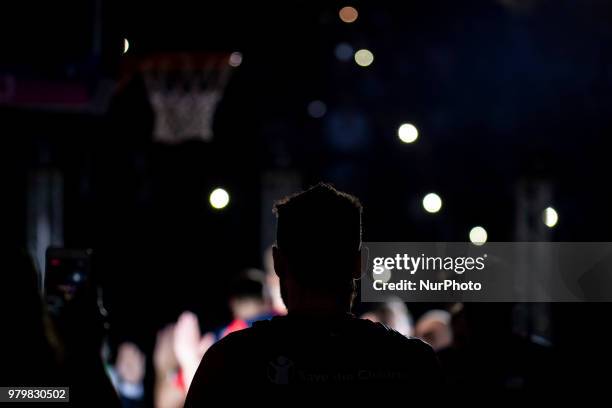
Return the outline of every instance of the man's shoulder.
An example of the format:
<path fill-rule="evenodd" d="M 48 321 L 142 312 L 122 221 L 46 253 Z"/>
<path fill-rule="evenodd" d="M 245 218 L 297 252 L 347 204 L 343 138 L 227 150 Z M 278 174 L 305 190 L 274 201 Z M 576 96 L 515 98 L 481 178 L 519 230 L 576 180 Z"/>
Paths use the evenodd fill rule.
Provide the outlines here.
<path fill-rule="evenodd" d="M 408 337 L 381 323 L 369 321 L 365 319 L 354 318 L 345 322 L 344 331 L 346 335 L 364 337 L 376 342 L 387 342 L 400 347 L 409 348 L 416 351 L 427 352 L 432 352 L 431 347 L 425 342 L 418 338 Z M 252 327 L 237 331 L 228 335 L 215 344 L 216 348 L 242 348 L 245 344 L 249 344 L 254 342 L 263 341 L 268 337 L 275 336 L 281 333 L 292 330 L 290 319 L 283 317 L 258 321 L 254 323 Z"/>
<path fill-rule="evenodd" d="M 354 318 L 348 321 L 344 329 L 345 334 L 349 336 L 354 336 L 363 337 L 369 341 L 380 343 L 386 343 L 392 346 L 406 349 L 410 349 L 416 352 L 427 353 L 433 353 L 432 348 L 425 342 L 418 338 L 408 337 L 381 323 L 373 322 L 363 319 Z M 214 352 L 220 349 L 226 350 L 231 349 L 244 350 L 245 346 L 251 346 L 259 342 L 267 342 L 267 339 L 292 330 L 288 318 L 275 318 L 268 320 L 264 320 L 255 322 L 252 327 L 237 331 L 229 334 L 220 340 L 209 351 Z"/>
<path fill-rule="evenodd" d="M 400 347 L 412 349 L 416 352 L 433 353 L 431 346 L 419 338 L 407 336 L 404 335 L 384 324 L 378 322 L 374 322 L 364 319 L 356 319 L 366 333 L 367 332 L 372 337 L 378 338 L 382 341 L 387 341 Z"/>
<path fill-rule="evenodd" d="M 228 334 L 216 342 L 209 350 L 212 353 L 218 352 L 221 349 L 233 349 L 235 348 L 239 350 L 242 348 L 245 343 L 250 343 L 257 340 L 260 336 L 259 336 L 254 332 L 260 332 L 260 330 L 255 329 L 252 327 L 234 331 Z"/>
<path fill-rule="evenodd" d="M 206 354 L 211 358 L 221 354 L 234 357 L 239 360 L 242 354 L 250 354 L 257 348 L 257 344 L 265 345 L 270 334 L 269 320 L 257 321 L 250 327 L 235 331 L 226 335 L 210 347 Z"/>

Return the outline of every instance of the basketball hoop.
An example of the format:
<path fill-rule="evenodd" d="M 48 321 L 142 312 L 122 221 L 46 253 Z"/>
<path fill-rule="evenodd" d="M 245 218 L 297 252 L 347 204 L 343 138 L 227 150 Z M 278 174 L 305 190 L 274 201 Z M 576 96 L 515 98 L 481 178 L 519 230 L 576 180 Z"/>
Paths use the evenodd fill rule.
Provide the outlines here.
<path fill-rule="evenodd" d="M 136 67 L 143 77 L 150 102 L 155 114 L 153 136 L 154 140 L 163 143 L 177 144 L 189 140 L 211 141 L 213 137 L 213 121 L 217 106 L 223 95 L 225 88 L 235 64 L 231 64 L 231 54 L 208 54 L 176 53 L 154 55 L 139 60 Z"/>

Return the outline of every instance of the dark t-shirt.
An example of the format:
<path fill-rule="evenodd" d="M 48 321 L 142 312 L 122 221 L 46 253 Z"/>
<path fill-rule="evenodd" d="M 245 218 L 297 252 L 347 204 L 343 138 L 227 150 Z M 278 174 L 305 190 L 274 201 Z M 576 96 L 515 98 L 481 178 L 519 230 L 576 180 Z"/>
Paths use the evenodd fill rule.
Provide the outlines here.
<path fill-rule="evenodd" d="M 418 389 L 437 387 L 441 382 L 438 361 L 430 346 L 418 339 L 408 338 L 381 324 L 355 318 L 351 314 L 333 318 L 315 319 L 292 317 L 276 317 L 270 320 L 257 322 L 251 328 L 232 333 L 211 347 L 203 358 L 190 388 L 185 407 L 194 407 L 204 403 L 207 392 L 217 385 L 331 384 L 402 383 Z"/>

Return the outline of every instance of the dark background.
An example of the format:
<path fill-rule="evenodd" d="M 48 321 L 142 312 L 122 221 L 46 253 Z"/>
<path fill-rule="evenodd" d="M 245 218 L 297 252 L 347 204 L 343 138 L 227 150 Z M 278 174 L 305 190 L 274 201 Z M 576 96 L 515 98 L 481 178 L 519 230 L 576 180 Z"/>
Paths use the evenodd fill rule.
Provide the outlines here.
<path fill-rule="evenodd" d="M 124 86 L 115 88 L 108 107 L 100 112 L 76 112 L 53 108 L 54 92 L 41 107 L 0 103 L 0 161 L 2 168 L 2 233 L 6 238 L 28 246 L 28 175 L 43 169 L 56 169 L 63 175 L 63 236 L 65 247 L 93 248 L 115 336 L 153 342 L 153 332 L 187 308 L 198 312 L 205 328 L 219 327 L 230 318 L 225 303 L 228 280 L 244 267 L 261 266 L 262 230 L 268 209 L 262 207 L 262 178 L 265 173 L 298 174 L 302 188 L 323 180 L 360 197 L 365 205 L 364 241 L 465 241 L 472 225 L 485 225 L 491 242 L 517 240 L 517 188 L 523 183 L 548 183 L 560 220 L 547 238 L 556 241 L 610 241 L 609 149 L 612 118 L 612 3 L 594 0 L 488 1 L 430 1 L 412 2 L 352 1 L 361 14 L 354 24 L 343 24 L 336 13 L 346 2 L 328 1 L 260 2 L 22 2 L 2 5 L 0 73 L 53 83 L 77 83 L 91 90 L 101 79 L 119 80 L 124 58 L 171 51 L 242 52 L 243 62 L 234 72 L 215 116 L 213 142 L 191 141 L 174 147 L 152 142 L 153 113 L 142 82 L 137 77 Z M 585 325 L 607 315 L 603 306 L 568 305 L 557 314 L 557 333 L 581 334 L 566 319 L 568 312 L 586 315 Z M 375 62 L 367 69 L 335 58 L 334 49 L 341 42 L 372 50 Z M 219 184 L 231 192 L 230 206 L 218 212 L 208 206 L 208 193 Z M 419 200 L 430 190 L 442 195 L 443 210 L 435 216 L 424 213 Z M 395 133 L 402 122 L 415 123 L 421 135 L 415 144 L 401 144 Z M 310 117 L 306 108 L 313 99 L 325 102 L 328 112 L 321 118 Z M 348 112 L 360 119 L 355 133 L 343 131 L 342 115 Z M 123 38 L 130 41 L 129 53 L 122 55 Z"/>

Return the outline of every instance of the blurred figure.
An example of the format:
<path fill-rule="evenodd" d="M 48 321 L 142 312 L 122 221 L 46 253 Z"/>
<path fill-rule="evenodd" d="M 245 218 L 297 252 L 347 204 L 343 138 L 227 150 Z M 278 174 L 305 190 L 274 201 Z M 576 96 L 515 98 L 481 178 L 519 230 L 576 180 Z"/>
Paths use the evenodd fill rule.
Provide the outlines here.
<path fill-rule="evenodd" d="M 176 323 L 166 327 L 158 333 L 154 351 L 155 383 L 154 399 L 156 408 L 167 408 L 182 407 L 188 390 L 202 357 L 211 345 L 215 342 L 216 338 L 214 334 L 208 333 L 202 336 L 197 316 L 193 312 L 185 311 L 179 317 Z"/>
<path fill-rule="evenodd" d="M 174 353 L 181 371 L 180 370 L 185 391 L 189 388 L 198 366 L 205 353 L 215 341 L 215 337 L 212 333 L 208 333 L 202 336 L 197 316 L 193 312 L 186 311 L 181 314 L 174 328 L 173 345 Z"/>
<path fill-rule="evenodd" d="M 363 314 L 360 318 L 369 320 L 376 323 L 381 323 L 395 330 L 404 336 L 409 337 L 413 335 L 413 322 L 412 317 L 405 303 L 398 299 L 396 300 L 390 300 L 379 305 L 378 305 L 372 310 Z"/>
<path fill-rule="evenodd" d="M 145 374 L 146 357 L 135 343 L 125 342 L 119 345 L 114 366 L 107 366 L 107 372 L 116 390 L 120 397 L 123 408 L 144 407 L 144 386 L 143 382 Z"/>
<path fill-rule="evenodd" d="M 102 350 L 106 334 L 105 312 L 99 294 L 98 288 L 93 284 L 77 292 L 72 300 L 65 305 L 60 316 L 54 316 L 53 321 L 58 333 L 63 349 L 64 362 L 70 387 L 70 401 L 77 406 L 87 406 L 93 399 L 99 406 L 114 407 L 121 407 L 121 402 L 105 369 Z"/>
<path fill-rule="evenodd" d="M 179 408 L 183 406 L 185 400 L 186 390 L 183 382 L 179 378 L 179 364 L 175 353 L 174 340 L 174 334 L 175 325 L 172 324 L 165 327 L 158 332 L 153 354 L 153 363 L 155 372 L 154 393 L 153 399 L 155 408 Z"/>
<path fill-rule="evenodd" d="M 233 332 L 250 327 L 256 321 L 273 317 L 272 304 L 268 295 L 267 277 L 262 271 L 255 269 L 248 269 L 240 273 L 230 286 L 229 305 L 233 318 L 230 324 L 220 330 L 217 334 L 211 333 L 201 334 L 198 318 L 194 313 L 187 311 L 182 313 L 173 327 L 172 340 L 173 351 L 176 361 L 176 371 L 173 375 L 176 381 L 166 384 L 160 384 L 160 390 L 173 386 L 173 390 L 160 391 L 160 394 L 175 395 L 177 391 L 182 391 L 184 396 L 189 388 L 198 367 L 206 351 L 219 339 L 224 337 Z M 163 337 L 159 346 L 164 348 Z M 173 399 L 170 397 L 159 397 L 165 399 Z M 170 371 L 175 368 L 169 366 Z"/>
<path fill-rule="evenodd" d="M 453 340 L 453 335 L 451 325 L 451 315 L 448 311 L 434 309 L 427 312 L 422 316 L 418 320 L 415 331 L 415 335 L 431 345 L 434 350 L 438 351 L 450 346 Z"/>
<path fill-rule="evenodd" d="M 268 296 L 269 289 L 266 276 L 262 271 L 255 269 L 246 269 L 236 278 L 231 285 L 229 300 L 229 305 L 234 319 L 221 333 L 221 338 L 235 331 L 244 329 L 250 327 L 255 321 L 272 318 L 275 314 Z"/>
<path fill-rule="evenodd" d="M 408 338 L 380 324 L 355 318 L 350 312 L 355 294 L 355 280 L 361 276 L 361 205 L 355 197 L 341 192 L 326 184 L 319 184 L 311 189 L 278 202 L 274 207 L 277 218 L 277 241 L 273 252 L 274 268 L 280 279 L 282 297 L 289 311 L 288 315 L 254 323 L 253 327 L 230 334 L 211 347 L 204 357 L 188 393 L 185 407 L 200 407 L 209 402 L 208 392 L 214 392 L 216 385 L 236 385 L 347 383 L 403 383 L 420 391 L 438 385 L 440 372 L 433 350 L 422 341 Z"/>
<path fill-rule="evenodd" d="M 234 318 L 247 321 L 269 313 L 269 307 L 266 301 L 266 279 L 265 275 L 262 271 L 255 269 L 248 269 L 239 274 L 238 278 L 234 280 L 231 286 L 229 301 L 229 305 Z"/>
<path fill-rule="evenodd" d="M 61 317 L 48 315 L 40 294 L 37 272 L 30 257 L 25 251 L 1 246 L 3 263 L 2 286 L 6 292 L 1 298 L 2 321 L 6 328 L 3 333 L 2 384 L 30 386 L 53 385 L 70 387 L 70 402 L 75 406 L 91 406 L 94 399 L 97 405 L 108 407 L 120 407 L 120 401 L 104 368 L 101 353 L 105 329 L 97 301 L 96 288 L 92 286 L 77 292 L 62 310 Z"/>

